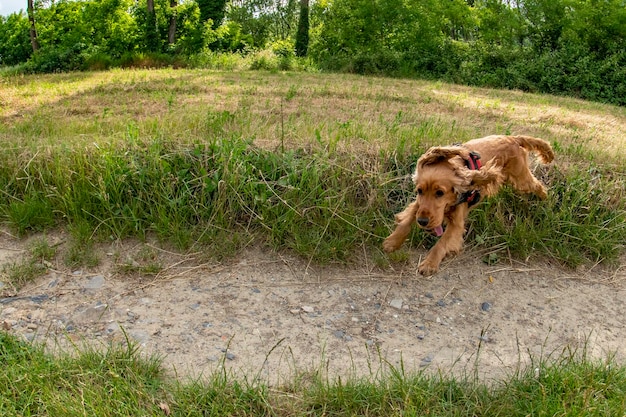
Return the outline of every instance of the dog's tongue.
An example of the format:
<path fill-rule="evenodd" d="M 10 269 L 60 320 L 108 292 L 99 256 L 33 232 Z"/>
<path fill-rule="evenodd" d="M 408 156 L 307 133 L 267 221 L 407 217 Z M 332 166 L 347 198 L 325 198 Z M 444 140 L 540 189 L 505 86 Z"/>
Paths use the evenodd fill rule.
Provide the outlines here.
<path fill-rule="evenodd" d="M 440 237 L 443 233 L 443 228 L 441 224 L 433 229 L 434 234 L 438 237 Z"/>

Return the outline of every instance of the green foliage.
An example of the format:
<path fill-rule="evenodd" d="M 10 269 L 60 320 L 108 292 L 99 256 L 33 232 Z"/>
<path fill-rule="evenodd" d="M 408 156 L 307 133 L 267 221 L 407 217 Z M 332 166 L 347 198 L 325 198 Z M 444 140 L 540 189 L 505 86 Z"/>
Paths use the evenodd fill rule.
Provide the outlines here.
<path fill-rule="evenodd" d="M 5 66 L 12 66 L 27 61 L 32 53 L 32 47 L 29 38 L 29 24 L 28 19 L 24 13 L 15 13 L 7 17 L 0 16 L 0 65 Z"/>
<path fill-rule="evenodd" d="M 310 63 L 323 70 L 410 77 L 434 78 L 473 85 L 569 95 L 621 105 L 626 104 L 626 84 L 624 80 L 626 64 L 626 10 L 623 0 L 590 1 L 582 0 L 527 0 L 517 3 L 502 0 L 442 1 L 341 0 L 312 2 L 291 0 L 282 2 L 259 0 L 227 3 L 223 0 L 180 1 L 174 8 L 169 0 L 155 0 L 155 13 L 148 14 L 145 0 L 137 2 L 130 0 L 60 0 L 43 7 L 36 1 L 35 14 L 41 50 L 33 55 L 28 34 L 29 22 L 23 13 L 0 19 L 0 65 L 16 65 L 21 72 L 47 72 L 105 68 L 133 63 L 124 57 L 149 54 L 155 65 L 198 66 L 198 56 L 214 52 L 254 53 L 268 49 L 278 42 L 292 42 L 297 57 L 310 56 Z M 261 53 L 256 68 L 294 69 L 294 62 L 283 58 L 275 67 Z M 175 42 L 168 41 L 169 22 L 176 17 Z M 163 57 L 162 62 L 155 62 L 155 57 Z"/>
<path fill-rule="evenodd" d="M 210 20 L 215 27 L 220 26 L 225 16 L 225 11 L 227 0 L 196 0 L 200 14 L 200 22 L 204 23 Z"/>
<path fill-rule="evenodd" d="M 445 4 L 434 1 L 429 2 L 339 0 L 318 5 L 313 14 L 321 17 L 312 42 L 311 55 L 322 68 L 341 71 L 436 78 L 475 85 L 574 95 L 595 100 L 624 104 L 624 47 L 626 43 L 626 9 L 620 0 L 603 2 L 601 8 L 581 0 L 571 1 L 531 0 L 522 2 L 517 9 L 500 0 L 486 0 L 470 3 L 455 1 Z"/>

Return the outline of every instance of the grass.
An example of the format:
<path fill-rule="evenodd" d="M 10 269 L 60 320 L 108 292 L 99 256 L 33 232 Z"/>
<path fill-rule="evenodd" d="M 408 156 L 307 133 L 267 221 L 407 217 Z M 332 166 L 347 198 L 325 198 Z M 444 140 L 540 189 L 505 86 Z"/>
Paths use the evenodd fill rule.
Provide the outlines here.
<path fill-rule="evenodd" d="M 17 291 L 27 283 L 33 281 L 47 271 L 51 261 L 56 257 L 56 247 L 52 245 L 43 237 L 38 239 L 31 243 L 28 249 L 28 253 L 17 261 L 5 264 L 0 271 L 0 275 L 3 279 L 2 281 L 10 286 L 13 291 Z"/>
<path fill-rule="evenodd" d="M 513 93 L 506 96 L 499 92 L 433 83 L 331 75 L 251 72 L 229 73 L 192 70 L 119 71 L 3 78 L 8 104 L 1 109 L 0 139 L 5 145 L 0 152 L 0 218 L 20 235 L 66 224 L 76 239 L 75 250 L 66 257 L 66 265 L 95 265 L 98 261 L 88 248 L 92 239 L 119 239 L 153 234 L 183 250 L 202 245 L 217 258 L 229 257 L 252 242 L 262 242 L 276 249 L 289 249 L 315 262 L 346 262 L 366 248 L 383 268 L 387 259 L 378 248 L 393 226 L 393 217 L 413 196 L 412 184 L 407 180 L 419 155 L 431 144 L 446 144 L 489 133 L 529 133 L 551 140 L 557 152 L 557 164 L 540 174 L 552 189 L 548 202 L 528 200 L 506 192 L 473 212 L 468 242 L 487 248 L 501 248 L 524 260 L 530 255 L 547 256 L 569 266 L 619 259 L 626 239 L 626 172 L 622 149 L 601 157 L 598 142 L 608 149 L 622 140 L 624 109 L 560 98 Z M 407 247 L 433 244 L 431 239 L 416 232 Z M 551 111 L 550 122 L 537 125 L 533 120 L 543 117 Z M 588 124 L 574 123 L 571 119 L 584 113 Z"/>
<path fill-rule="evenodd" d="M 530 366 L 491 384 L 479 381 L 471 376 L 459 377 L 421 373 L 406 373 L 402 367 L 390 367 L 386 373 L 360 379 L 326 379 L 320 370 L 298 371 L 292 382 L 272 388 L 259 379 L 239 380 L 223 371 L 192 380 L 181 380 L 169 378 L 161 366 L 159 358 L 143 356 L 132 343 L 100 349 L 77 348 L 75 352 L 51 356 L 40 346 L 22 342 L 4 332 L 0 332 L 0 413 L 4 416 L 39 415 L 58 416 L 99 415 L 244 416 L 292 416 L 299 415 L 322 416 L 396 416 L 415 415 L 482 416 L 623 415 L 626 411 L 626 368 L 609 359 L 602 361 L 590 361 L 583 352 L 565 351 L 553 358 L 536 358 Z"/>

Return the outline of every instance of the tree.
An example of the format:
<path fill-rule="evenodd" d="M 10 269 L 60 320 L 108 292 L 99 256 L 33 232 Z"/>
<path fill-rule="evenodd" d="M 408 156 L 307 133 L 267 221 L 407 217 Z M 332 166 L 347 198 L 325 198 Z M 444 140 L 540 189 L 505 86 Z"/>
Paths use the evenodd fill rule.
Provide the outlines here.
<path fill-rule="evenodd" d="M 297 32 L 296 37 L 295 48 L 297 56 L 302 57 L 306 56 L 308 51 L 309 35 L 309 0 L 300 0 L 300 13 Z"/>
<path fill-rule="evenodd" d="M 20 11 L 19 13 L 14 13 L 6 17 L 0 16 L 0 65 L 15 65 L 27 61 L 29 57 L 33 54 L 32 46 L 29 37 L 29 24 L 28 17 Z"/>
<path fill-rule="evenodd" d="M 152 52 L 156 52 L 159 47 L 159 41 L 156 15 L 154 5 L 154 0 L 147 0 L 147 4 L 146 11 L 147 9 L 146 24 L 146 44 L 148 51 Z"/>
<path fill-rule="evenodd" d="M 204 23 L 210 19 L 213 21 L 213 28 L 220 26 L 225 16 L 225 11 L 227 0 L 196 0 L 200 11 L 200 22 Z"/>
<path fill-rule="evenodd" d="M 169 26 L 168 33 L 168 43 L 170 46 L 174 44 L 176 40 L 177 13 L 176 9 L 177 5 L 177 0 L 170 0 L 170 7 L 172 12 L 170 16 Z"/>
<path fill-rule="evenodd" d="M 35 24 L 34 11 L 34 4 L 33 0 L 28 0 L 27 7 L 27 11 L 29 19 L 30 25 L 30 38 L 32 47 L 34 53 L 38 50 L 40 46 L 39 45 L 36 28 Z"/>

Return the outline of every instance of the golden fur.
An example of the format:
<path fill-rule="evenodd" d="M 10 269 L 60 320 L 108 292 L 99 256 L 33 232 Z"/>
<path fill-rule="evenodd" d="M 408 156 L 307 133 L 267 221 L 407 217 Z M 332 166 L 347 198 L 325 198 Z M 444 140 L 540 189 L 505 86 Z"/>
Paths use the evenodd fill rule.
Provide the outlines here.
<path fill-rule="evenodd" d="M 525 136 L 513 136 L 495 135 L 472 140 L 460 146 L 438 147 L 431 148 L 419 158 L 413 178 L 416 187 L 417 197 L 405 210 L 395 216 L 396 227 L 392 234 L 383 242 L 383 248 L 387 253 L 397 250 L 408 236 L 414 223 L 424 230 L 430 231 L 441 237 L 418 267 L 419 272 L 425 275 L 430 275 L 438 271 L 440 263 L 446 255 L 457 253 L 462 249 L 465 220 L 470 209 L 468 202 L 462 200 L 461 195 L 469 191 L 478 190 L 482 198 L 495 195 L 504 183 L 508 183 L 515 189 L 524 193 L 533 193 L 542 199 L 547 198 L 546 187 L 534 177 L 528 166 L 528 152 L 534 152 L 544 164 L 554 160 L 554 153 L 549 143 L 541 139 Z M 471 170 L 465 165 L 472 151 L 480 154 L 483 165 L 479 170 Z"/>

